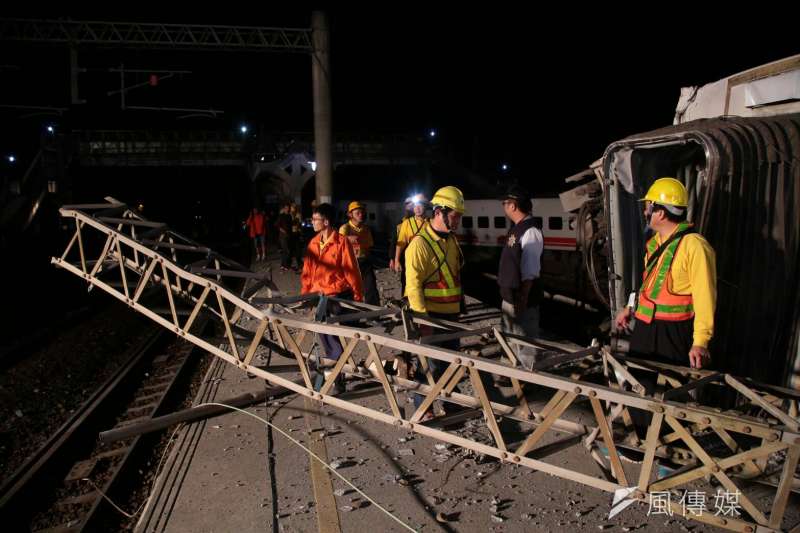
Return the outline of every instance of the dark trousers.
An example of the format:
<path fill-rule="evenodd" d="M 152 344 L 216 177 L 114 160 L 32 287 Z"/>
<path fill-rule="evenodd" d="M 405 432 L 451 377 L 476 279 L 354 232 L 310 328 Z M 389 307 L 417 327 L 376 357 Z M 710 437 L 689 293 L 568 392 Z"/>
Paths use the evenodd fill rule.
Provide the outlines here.
<path fill-rule="evenodd" d="M 289 244 L 290 240 L 289 235 L 281 231 L 279 234 L 280 258 L 281 266 L 285 268 L 289 268 L 291 263 L 290 262 L 290 251 Z"/>
<path fill-rule="evenodd" d="M 377 285 L 376 277 L 373 265 L 369 258 L 365 258 L 361 259 L 358 259 L 358 263 L 362 278 L 364 293 L 364 299 L 365 303 L 373 305 L 380 305 L 379 295 Z"/>
<path fill-rule="evenodd" d="M 484 372 L 479 372 L 480 379 L 490 401 L 496 401 L 501 400 L 502 395 L 495 385 L 491 374 Z M 438 381 L 441 377 L 449 365 L 445 362 L 432 358 L 426 358 L 429 368 L 434 379 Z M 449 350 L 460 351 L 460 341 L 457 339 L 436 344 Z M 419 383 L 427 384 L 427 379 L 424 372 L 418 364 L 415 378 Z M 425 396 L 419 393 L 414 393 L 412 398 L 415 407 L 417 408 L 423 403 Z M 457 385 L 453 390 L 458 393 L 459 389 Z M 447 407 L 444 411 L 447 412 Z"/>
<path fill-rule="evenodd" d="M 302 270 L 303 264 L 303 250 L 301 234 L 299 233 L 293 233 L 290 239 L 290 251 L 289 266 L 291 266 L 292 259 L 295 259 L 298 268 Z"/>
<path fill-rule="evenodd" d="M 693 319 L 677 322 L 654 320 L 649 324 L 640 321 L 636 321 L 630 341 L 630 356 L 666 364 L 685 366 L 690 366 L 688 355 L 693 343 Z M 640 439 L 644 439 L 652 418 L 652 412 L 629 408 L 634 427 Z M 630 369 L 631 373 L 641 384 L 645 388 L 647 395 L 653 395 L 656 390 L 657 382 L 657 374 L 645 370 Z M 689 399 L 688 395 L 674 398 L 679 401 L 685 401 Z"/>
<path fill-rule="evenodd" d="M 500 399 L 501 395 L 498 389 L 495 387 L 492 375 L 485 372 L 479 372 L 480 378 L 488 397 L 490 401 L 495 401 Z M 426 359 L 433 378 L 438 381 L 444 373 L 449 365 L 447 362 L 428 357 Z M 437 343 L 437 346 L 454 351 L 460 351 L 460 339 L 455 339 Z M 428 315 L 433 318 L 452 321 L 458 320 L 458 314 L 442 314 L 429 312 Z M 427 384 L 427 379 L 424 372 L 418 364 L 415 379 L 421 383 Z M 415 392 L 412 399 L 414 404 L 417 408 L 424 402 L 424 395 Z M 460 390 L 457 385 L 453 390 L 457 392 Z M 432 332 L 425 332 L 425 334 L 432 334 Z"/>
<path fill-rule="evenodd" d="M 400 299 L 402 300 L 405 294 L 406 279 L 405 262 L 405 249 L 400 256 L 400 262 L 402 266 L 400 275 L 401 281 L 401 286 Z"/>
<path fill-rule="evenodd" d="M 338 360 L 343 352 L 343 348 L 340 340 L 337 335 L 319 334 L 320 344 L 324 351 L 326 359 Z M 328 300 L 325 312 L 325 318 L 338 315 L 342 313 L 342 306 L 337 302 Z M 349 291 L 331 296 L 334 297 L 351 300 L 353 297 L 353 293 Z"/>
<path fill-rule="evenodd" d="M 429 357 L 426 360 L 434 380 L 438 381 L 446 370 L 448 363 Z M 439 343 L 438 346 L 447 349 L 457 351 L 460 349 L 460 339 L 455 339 Z M 425 373 L 418 363 L 414 379 L 421 383 L 428 384 Z M 423 403 L 425 396 L 414 392 L 413 399 L 414 406 L 417 408 Z M 433 317 L 449 320 L 454 320 L 455 318 L 449 315 L 440 315 Z M 453 390 L 458 391 L 458 386 Z M 429 315 L 434 316 L 430 312 Z"/>
<path fill-rule="evenodd" d="M 320 334 L 320 343 L 324 351 L 326 359 L 338 360 L 343 352 L 343 348 L 339 339 L 338 336 L 334 335 Z"/>

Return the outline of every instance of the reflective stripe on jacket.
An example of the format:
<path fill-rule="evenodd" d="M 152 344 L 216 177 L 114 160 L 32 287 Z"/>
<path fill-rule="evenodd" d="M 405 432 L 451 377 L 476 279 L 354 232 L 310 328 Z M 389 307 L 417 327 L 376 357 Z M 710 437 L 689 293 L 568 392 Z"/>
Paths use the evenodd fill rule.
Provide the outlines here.
<path fill-rule="evenodd" d="M 440 237 L 429 225 L 425 225 L 416 238 L 414 238 L 406 249 L 405 257 L 406 293 L 412 310 L 422 313 L 430 312 L 449 314 L 459 314 L 462 292 L 460 273 L 463 257 L 455 236 L 451 234 L 444 238 Z"/>

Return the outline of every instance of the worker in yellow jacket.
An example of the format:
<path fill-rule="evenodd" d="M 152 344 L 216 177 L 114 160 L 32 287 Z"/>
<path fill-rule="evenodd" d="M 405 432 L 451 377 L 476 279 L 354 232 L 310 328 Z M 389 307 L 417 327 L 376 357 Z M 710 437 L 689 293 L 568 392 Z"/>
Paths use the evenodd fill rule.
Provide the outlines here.
<path fill-rule="evenodd" d="M 714 332 L 714 315 L 717 297 L 715 251 L 687 220 L 688 194 L 683 184 L 677 179 L 666 177 L 655 180 L 642 200 L 645 217 L 654 235 L 647 243 L 644 264 L 643 281 L 639 292 L 631 294 L 627 306 L 620 311 L 616 318 L 617 330 L 627 330 L 635 316 L 630 343 L 630 355 L 669 364 L 702 368 L 710 366 L 711 357 L 708 347 Z M 643 438 L 650 419 L 647 412 L 632 410 L 631 414 L 638 433 Z M 635 376 L 651 395 L 655 389 L 655 377 L 638 371 Z"/>
<path fill-rule="evenodd" d="M 411 241 L 422 229 L 428 222 L 426 211 L 428 205 L 428 201 L 424 194 L 417 194 L 407 199 L 406 203 L 411 205 L 411 213 L 403 219 L 397 228 L 397 238 L 396 245 L 393 251 L 393 257 L 390 261 L 390 269 L 395 271 L 401 273 L 401 294 L 405 293 L 405 277 L 402 273 L 404 268 L 405 260 L 404 252 Z"/>
<path fill-rule="evenodd" d="M 438 190 L 431 200 L 433 214 L 428 224 L 422 226 L 416 236 L 412 238 L 405 251 L 405 272 L 406 280 L 405 295 L 412 310 L 436 318 L 456 320 L 461 311 L 463 294 L 460 275 L 464 260 L 463 255 L 455 235 L 464 211 L 464 194 L 455 186 L 447 186 Z M 438 379 L 444 371 L 445 364 L 432 358 L 427 359 L 434 378 Z M 460 346 L 459 339 L 440 343 L 442 347 L 457 351 Z M 428 327 L 420 327 L 420 333 L 424 336 L 433 333 Z M 422 396 L 414 395 L 415 405 L 419 406 L 423 400 Z"/>
<path fill-rule="evenodd" d="M 716 300 L 716 271 L 715 252 L 703 236 L 696 232 L 693 225 L 685 220 L 689 196 L 682 183 L 675 178 L 660 178 L 653 183 L 643 201 L 646 218 L 655 235 L 647 242 L 644 264 L 643 282 L 638 294 L 637 303 L 630 299 L 627 306 L 618 314 L 616 323 L 619 329 L 627 328 L 633 315 L 636 321 L 631 340 L 631 351 L 641 356 L 669 363 L 700 368 L 708 366 L 711 358 L 708 346 L 713 335 Z"/>
<path fill-rule="evenodd" d="M 428 222 L 428 217 L 425 215 L 428 202 L 427 198 L 422 194 L 417 194 L 409 199 L 413 210 L 411 216 L 405 217 L 398 226 L 397 235 L 397 241 L 393 259 L 390 264 L 390 267 L 398 272 L 402 272 L 402 265 L 404 262 L 404 251 L 411 241 L 422 229 Z"/>

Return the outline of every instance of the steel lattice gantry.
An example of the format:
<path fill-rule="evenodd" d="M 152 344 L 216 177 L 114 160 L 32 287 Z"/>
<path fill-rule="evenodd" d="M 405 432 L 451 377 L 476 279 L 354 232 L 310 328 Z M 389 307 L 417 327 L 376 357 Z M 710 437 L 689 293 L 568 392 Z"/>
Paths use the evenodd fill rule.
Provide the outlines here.
<path fill-rule="evenodd" d="M 671 491 L 702 491 L 713 499 L 712 479 L 726 491 L 739 493 L 740 516 L 720 516 L 667 501 L 672 513 L 735 531 L 786 531 L 792 527 L 782 522 L 791 492 L 800 490 L 796 468 L 800 457 L 800 423 L 797 416 L 800 393 L 712 371 L 689 369 L 627 358 L 602 346 L 572 352 L 560 350 L 528 371 L 518 367 L 514 349 L 523 344 L 553 350 L 547 343 L 506 334 L 490 327 L 480 328 L 428 318 L 397 307 L 382 308 L 341 300 L 348 313 L 319 323 L 298 310 L 297 305 L 326 306 L 324 298 L 317 295 L 289 296 L 277 294 L 269 276 L 253 272 L 172 231 L 165 224 L 144 220 L 124 205 L 111 199 L 105 204 L 64 206 L 60 213 L 75 224 L 75 232 L 64 253 L 52 263 L 84 279 L 90 287 L 104 290 L 140 313 L 214 355 L 254 375 L 318 402 L 480 453 L 609 492 L 626 490 L 632 499 L 652 504 L 658 495 Z M 457 403 L 483 418 L 485 439 L 467 438 L 434 421 L 421 422 L 423 412 L 440 401 Z M 339 335 L 345 349 L 318 393 L 312 385 L 310 352 L 316 333 Z M 389 411 L 385 412 L 328 394 L 337 376 L 344 373 L 352 379 L 379 383 Z M 426 375 L 420 382 L 386 374 L 383 363 L 397 352 L 416 354 Z M 253 361 L 261 346 L 294 360 L 302 379 L 294 382 Z M 737 398 L 727 409 L 677 400 L 700 387 Z M 512 383 L 512 399 L 503 403 L 490 400 L 485 387 L 486 379 L 502 378 Z M 202 312 L 225 334 L 225 345 L 206 338 L 193 327 Z M 630 409 L 648 411 L 652 417 L 645 440 L 639 440 L 630 426 Z M 557 451 L 575 446 L 585 450 L 586 464 L 568 467 L 552 457 Z M 411 414 L 402 413 L 397 392 L 414 390 L 426 396 L 422 406 Z M 643 451 L 645 459 L 636 472 L 622 468 L 619 447 Z M 631 371 L 652 371 L 661 387 L 655 396 L 647 396 Z M 683 466 L 669 476 L 658 478 L 654 466 L 659 457 Z M 497 418 L 519 424 L 525 438 L 513 444 Z M 443 349 L 435 343 L 454 338 L 479 341 L 459 351 Z M 563 416 L 567 410 L 582 409 L 591 416 L 592 424 L 579 424 Z M 250 278 L 250 285 L 237 295 L 226 286 L 226 279 Z M 438 380 L 427 371 L 429 358 L 445 363 L 447 368 Z M 550 399 L 537 413 L 529 402 L 531 390 Z M 142 297 L 147 287 L 163 294 L 162 305 Z M 419 337 L 417 327 L 424 324 L 441 330 L 432 336 Z M 385 333 L 394 326 L 403 330 L 402 339 Z M 704 444 L 709 435 L 722 444 L 722 449 Z M 568 434 L 568 438 L 552 441 L 556 431 Z M 757 482 L 761 488 L 758 499 L 750 492 Z M 595 464 L 599 475 L 585 473 Z M 383 329 L 364 329 L 378 322 Z M 268 297 L 254 296 L 262 288 Z M 491 347 L 499 357 L 488 357 Z M 240 326 L 246 320 L 253 329 Z"/>
<path fill-rule="evenodd" d="M 45 43 L 64 43 L 72 45 L 108 45 L 128 47 L 162 48 L 193 50 L 219 50 L 312 52 L 311 30 L 302 28 L 284 28 L 236 26 L 89 21 L 10 19 L 0 19 L 0 40 Z"/>

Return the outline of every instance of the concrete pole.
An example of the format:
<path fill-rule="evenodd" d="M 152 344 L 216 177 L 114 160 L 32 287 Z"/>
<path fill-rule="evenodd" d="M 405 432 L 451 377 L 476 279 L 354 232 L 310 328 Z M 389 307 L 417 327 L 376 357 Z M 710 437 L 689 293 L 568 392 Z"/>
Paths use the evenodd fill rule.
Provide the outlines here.
<path fill-rule="evenodd" d="M 76 46 L 70 46 L 70 98 L 71 104 L 75 105 L 84 103 L 84 101 L 79 98 L 78 85 L 79 66 L 78 63 L 78 52 Z"/>
<path fill-rule="evenodd" d="M 332 130 L 330 83 L 329 40 L 329 32 L 327 19 L 324 13 L 320 11 L 313 11 L 312 16 L 312 73 L 314 112 L 314 133 L 316 160 L 316 197 L 317 203 L 331 203 L 333 194 Z"/>

